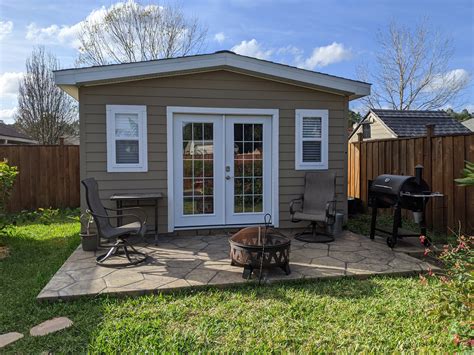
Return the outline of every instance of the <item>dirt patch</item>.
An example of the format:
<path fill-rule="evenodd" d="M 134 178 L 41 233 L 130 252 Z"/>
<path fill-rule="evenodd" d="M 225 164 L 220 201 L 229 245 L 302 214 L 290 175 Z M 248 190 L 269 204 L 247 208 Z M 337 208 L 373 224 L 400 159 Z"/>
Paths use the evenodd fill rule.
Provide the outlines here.
<path fill-rule="evenodd" d="M 0 245 L 0 260 L 4 259 L 8 257 L 10 253 L 9 252 L 9 248 L 6 246 Z"/>

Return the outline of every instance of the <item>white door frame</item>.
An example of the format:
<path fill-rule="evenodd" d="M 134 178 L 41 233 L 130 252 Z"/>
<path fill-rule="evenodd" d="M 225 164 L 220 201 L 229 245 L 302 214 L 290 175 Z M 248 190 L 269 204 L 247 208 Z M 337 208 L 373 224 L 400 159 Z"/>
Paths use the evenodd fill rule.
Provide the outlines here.
<path fill-rule="evenodd" d="M 224 138 L 222 134 L 224 131 L 222 116 L 218 115 L 207 115 L 181 114 L 173 120 L 174 129 L 179 132 L 182 123 L 213 123 L 213 155 L 214 159 L 213 170 L 213 193 L 214 201 L 212 214 L 186 215 L 183 212 L 183 187 L 182 180 L 174 186 L 174 190 L 173 201 L 175 205 L 175 210 L 179 211 L 174 217 L 174 223 L 179 226 L 191 225 L 193 226 L 222 225 L 222 222 L 225 218 L 225 195 L 224 172 L 221 167 L 224 166 L 225 157 L 224 150 Z M 177 134 L 173 143 L 173 153 L 182 150 L 182 134 Z M 183 164 L 175 164 L 173 173 L 178 177 L 183 177 Z M 178 159 L 182 162 L 182 154 Z M 175 162 L 176 155 L 173 160 Z"/>
<path fill-rule="evenodd" d="M 272 198 L 272 184 L 271 180 L 272 170 L 272 162 L 273 158 L 272 154 L 267 154 L 264 152 L 271 152 L 272 131 L 271 133 L 272 119 L 268 116 L 252 116 L 230 115 L 225 117 L 225 145 L 225 161 L 230 170 L 226 174 L 230 179 L 226 178 L 225 185 L 226 196 L 225 205 L 226 224 L 231 225 L 256 224 L 261 224 L 264 219 L 265 214 L 268 212 L 272 213 L 272 206 L 271 202 Z M 235 205 L 234 204 L 235 165 L 234 158 L 234 124 L 243 124 L 247 123 L 252 124 L 261 124 L 263 128 L 263 146 L 262 144 L 263 152 L 263 208 L 261 212 L 255 212 L 247 213 L 243 212 L 237 213 L 234 212 Z"/>
<path fill-rule="evenodd" d="M 279 227 L 279 109 L 253 109 L 231 108 L 188 107 L 169 106 L 167 108 L 167 165 L 168 205 L 168 232 L 172 232 L 177 229 L 175 225 L 174 210 L 175 212 L 174 197 L 174 156 L 173 152 L 174 142 L 174 114 L 201 114 L 228 115 L 271 116 L 272 124 L 272 147 L 271 151 L 272 159 L 271 196 L 272 194 L 271 205 L 273 226 Z M 218 226 L 189 227 L 194 229 L 201 228 L 222 228 L 222 225 Z M 178 228 L 181 229 L 190 229 L 188 228 Z"/>

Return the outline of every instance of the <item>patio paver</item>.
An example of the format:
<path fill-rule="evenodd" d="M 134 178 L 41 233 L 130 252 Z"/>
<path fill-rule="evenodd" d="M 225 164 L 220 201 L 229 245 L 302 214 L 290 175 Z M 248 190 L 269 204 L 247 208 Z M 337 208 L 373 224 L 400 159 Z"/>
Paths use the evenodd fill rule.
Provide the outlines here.
<path fill-rule="evenodd" d="M 181 236 L 175 237 L 167 236 L 160 238 L 159 244 L 140 244 L 137 248 L 148 254 L 148 259 L 146 263 L 134 267 L 120 268 L 106 268 L 95 265 L 95 252 L 84 252 L 79 246 L 44 288 L 37 297 L 40 300 L 68 299 L 86 295 L 91 296 L 101 294 L 143 294 L 192 287 L 199 287 L 211 285 L 231 285 L 256 282 L 256 280 L 246 280 L 242 278 L 242 268 L 230 266 L 228 236 Z M 333 242 L 325 244 L 309 244 L 292 239 L 290 259 L 291 275 L 287 276 L 281 269 L 266 270 L 262 276 L 264 282 L 269 282 L 300 279 L 315 279 L 354 276 L 366 276 L 378 274 L 412 274 L 432 269 L 436 271 L 436 267 L 399 251 L 389 249 L 382 237 L 372 241 L 367 237 L 346 231 Z"/>

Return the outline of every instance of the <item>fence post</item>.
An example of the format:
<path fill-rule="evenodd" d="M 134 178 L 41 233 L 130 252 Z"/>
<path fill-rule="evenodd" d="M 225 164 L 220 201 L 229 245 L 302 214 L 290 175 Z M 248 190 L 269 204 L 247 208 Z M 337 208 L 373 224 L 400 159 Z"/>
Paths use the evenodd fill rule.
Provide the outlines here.
<path fill-rule="evenodd" d="M 435 124 L 426 124 L 426 141 L 424 147 L 424 163 L 423 161 L 424 169 L 424 179 L 432 189 L 432 172 L 433 174 L 432 167 L 432 139 L 434 135 L 434 130 Z M 433 205 L 437 202 L 432 202 L 427 205 L 426 221 L 430 230 L 433 226 L 433 214 L 435 210 L 435 206 Z"/>

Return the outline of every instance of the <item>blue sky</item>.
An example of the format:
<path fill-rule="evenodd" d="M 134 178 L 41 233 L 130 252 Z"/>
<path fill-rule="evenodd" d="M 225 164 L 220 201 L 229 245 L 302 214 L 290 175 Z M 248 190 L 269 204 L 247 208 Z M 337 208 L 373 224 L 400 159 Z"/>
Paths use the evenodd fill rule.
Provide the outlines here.
<path fill-rule="evenodd" d="M 451 104 L 457 108 L 466 107 L 474 111 L 474 0 L 437 1 L 399 1 L 344 1 L 250 0 L 200 0 L 179 1 L 186 15 L 197 16 L 208 28 L 208 38 L 203 52 L 212 52 L 223 49 L 232 49 L 237 52 L 350 78 L 356 78 L 356 68 L 362 61 L 373 62 L 376 48 L 375 35 L 377 29 L 384 27 L 392 20 L 412 27 L 426 17 L 436 29 L 453 38 L 455 51 L 449 70 L 456 70 L 471 78 L 471 83 L 461 99 Z M 74 44 L 74 32 L 80 22 L 92 13 L 111 6 L 115 1 L 56 1 L 0 0 L 0 118 L 11 124 L 16 102 L 17 81 L 23 73 L 25 60 L 35 45 L 43 45 L 60 59 L 62 67 L 72 67 L 77 54 Z M 357 109 L 359 103 L 355 102 L 351 105 Z"/>

